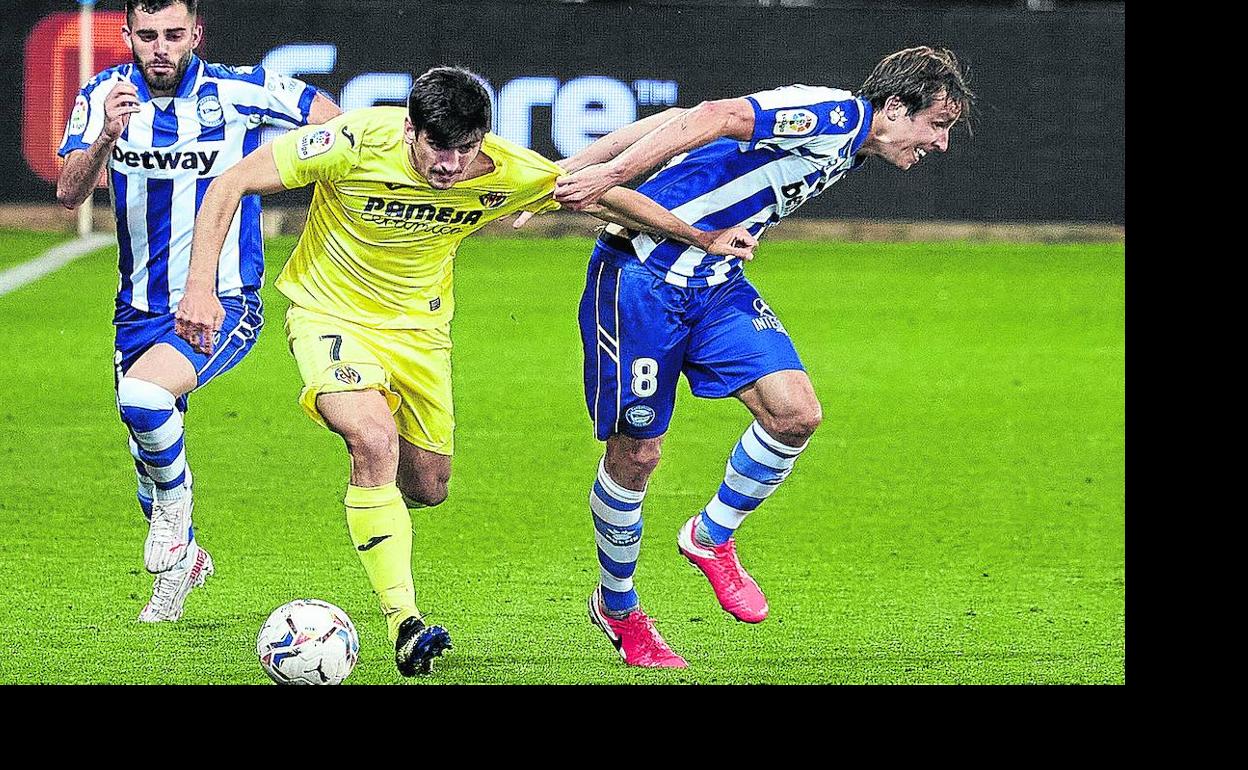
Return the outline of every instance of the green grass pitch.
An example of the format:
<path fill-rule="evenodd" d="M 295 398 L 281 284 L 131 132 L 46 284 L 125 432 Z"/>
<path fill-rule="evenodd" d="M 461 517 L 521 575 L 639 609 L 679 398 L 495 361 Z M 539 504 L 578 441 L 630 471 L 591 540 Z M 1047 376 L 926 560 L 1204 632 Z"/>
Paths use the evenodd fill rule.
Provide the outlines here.
<path fill-rule="evenodd" d="M 728 452 L 749 419 L 739 402 L 695 400 L 683 384 L 662 463 L 651 482 L 637 583 L 644 605 L 691 667 L 682 673 L 629 670 L 585 616 L 585 601 L 598 575 L 586 496 L 600 452 L 583 407 L 576 309 L 591 241 L 475 238 L 458 255 L 454 371 L 458 430 L 451 498 L 439 508 L 414 511 L 414 572 L 419 606 L 451 631 L 457 648 L 425 683 L 1124 683 L 1124 253 L 1122 245 L 764 243 L 748 272 L 793 335 L 823 404 L 825 421 L 785 486 L 746 522 L 739 536 L 741 557 L 768 594 L 773 615 L 758 627 L 737 623 L 719 609 L 705 580 L 675 552 L 675 530 L 716 490 Z M 143 522 L 134 499 L 133 474 L 113 396 L 111 308 L 116 282 L 114 253 L 107 248 L 0 299 L 0 628 L 0 683 L 266 683 L 253 653 L 257 629 L 270 610 L 293 597 L 318 597 L 343 606 L 359 628 L 363 655 L 348 684 L 400 682 L 376 603 L 348 539 L 341 503 L 348 463 L 340 440 L 306 418 L 295 403 L 300 382 L 282 330 L 285 300 L 266 287 L 267 327 L 247 361 L 191 399 L 187 453 L 196 477 L 198 537 L 215 557 L 219 573 L 190 597 L 183 621 L 150 627 L 135 622 L 152 584 L 142 565 Z M 35 256 L 55 238 L 2 233 L 5 254 Z M 268 244 L 270 282 L 294 245 L 289 237 Z"/>

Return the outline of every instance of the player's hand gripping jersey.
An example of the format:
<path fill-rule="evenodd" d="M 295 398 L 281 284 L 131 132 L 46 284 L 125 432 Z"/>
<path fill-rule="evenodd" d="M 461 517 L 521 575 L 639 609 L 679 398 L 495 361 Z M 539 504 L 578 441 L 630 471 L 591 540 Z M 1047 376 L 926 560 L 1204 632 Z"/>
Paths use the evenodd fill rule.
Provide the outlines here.
<path fill-rule="evenodd" d="M 290 188 L 316 183 L 305 230 L 275 286 L 297 305 L 369 327 L 384 329 L 419 329 L 439 327 L 451 320 L 454 305 L 452 289 L 453 261 L 460 241 L 487 223 L 522 210 L 542 213 L 559 207 L 551 198 L 560 168 L 540 155 L 487 133 L 481 150 L 496 165 L 492 172 L 437 191 L 411 168 L 404 136 L 404 108 L 377 107 L 349 112 L 323 125 L 284 135 L 273 143 L 274 160 L 284 185 Z"/>
<path fill-rule="evenodd" d="M 853 157 L 865 141 L 871 125 L 872 105 L 841 89 L 794 85 L 748 95 L 755 114 L 754 135 L 749 143 L 722 138 L 674 158 L 637 189 L 687 223 L 705 231 L 741 225 L 757 236 L 862 163 Z M 710 255 L 698 248 L 640 233 L 631 239 L 631 252 L 654 273 L 675 286 L 693 287 L 717 285 L 741 273 L 739 258 Z"/>

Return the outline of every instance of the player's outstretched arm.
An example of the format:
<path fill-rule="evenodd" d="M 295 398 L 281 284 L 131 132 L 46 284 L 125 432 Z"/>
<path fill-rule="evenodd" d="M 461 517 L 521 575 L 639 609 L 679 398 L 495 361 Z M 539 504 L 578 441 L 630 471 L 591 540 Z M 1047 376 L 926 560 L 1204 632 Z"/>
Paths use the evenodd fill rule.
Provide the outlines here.
<path fill-rule="evenodd" d="M 556 163 L 570 173 L 595 164 L 605 163 L 612 160 L 636 143 L 640 139 L 667 122 L 688 112 L 688 108 L 678 108 L 674 107 L 631 123 L 607 134 L 595 141 L 583 150 Z"/>
<path fill-rule="evenodd" d="M 308 121 L 309 124 L 322 124 L 344 113 L 340 107 L 322 93 L 318 91 L 309 108 Z"/>
<path fill-rule="evenodd" d="M 677 155 L 722 137 L 748 141 L 753 137 L 754 113 L 751 104 L 744 98 L 704 102 L 661 124 L 637 140 L 608 162 L 585 167 L 558 181 L 554 198 L 564 206 L 576 210 L 583 210 L 600 199 L 604 192 Z"/>
<path fill-rule="evenodd" d="M 104 102 L 105 117 L 101 132 L 86 150 L 75 150 L 67 156 L 58 178 L 57 199 L 67 209 L 75 209 L 91 195 L 116 142 L 127 126 L 131 115 L 140 110 L 136 87 L 127 81 L 114 85 Z"/>
<path fill-rule="evenodd" d="M 194 226 L 191 257 L 184 293 L 175 315 L 175 332 L 199 351 L 206 354 L 212 353 L 213 333 L 220 329 L 224 319 L 224 312 L 216 293 L 218 263 L 231 223 L 243 197 L 252 194 L 268 194 L 286 189 L 279 176 L 270 145 L 263 145 L 212 182 L 205 193 Z"/>
<path fill-rule="evenodd" d="M 684 222 L 643 194 L 627 188 L 616 187 L 603 194 L 599 203 L 588 206 L 584 210 L 603 220 L 633 229 L 655 233 L 699 248 L 711 254 L 737 257 L 747 261 L 753 259 L 757 239 L 744 228 L 736 227 L 712 231 L 701 231 Z"/>

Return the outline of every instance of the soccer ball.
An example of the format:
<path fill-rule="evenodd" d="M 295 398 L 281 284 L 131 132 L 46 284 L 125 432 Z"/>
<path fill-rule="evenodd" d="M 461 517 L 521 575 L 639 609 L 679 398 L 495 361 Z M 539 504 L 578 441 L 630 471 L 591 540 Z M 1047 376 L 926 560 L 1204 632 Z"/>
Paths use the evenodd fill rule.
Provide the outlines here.
<path fill-rule="evenodd" d="M 256 652 L 262 667 L 271 679 L 278 684 L 338 685 L 351 673 L 358 659 L 359 643 L 357 632 L 347 614 L 335 605 L 316 599 L 296 599 L 274 610 L 262 626 L 257 639 Z"/>

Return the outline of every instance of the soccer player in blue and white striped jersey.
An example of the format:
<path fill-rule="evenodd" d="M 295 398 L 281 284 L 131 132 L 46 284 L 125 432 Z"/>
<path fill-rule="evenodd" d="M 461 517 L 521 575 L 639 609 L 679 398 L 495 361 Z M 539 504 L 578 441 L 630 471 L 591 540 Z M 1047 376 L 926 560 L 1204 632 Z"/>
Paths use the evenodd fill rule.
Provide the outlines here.
<path fill-rule="evenodd" d="M 138 617 L 141 622 L 175 621 L 181 616 L 186 595 L 213 573 L 212 559 L 196 542 L 192 522 L 191 474 L 186 461 L 183 420 L 188 394 L 236 365 L 250 350 L 264 322 L 259 296 L 264 267 L 258 195 L 244 201 L 233 222 L 217 276 L 217 292 L 228 314 L 213 355 L 202 355 L 174 333 L 174 315 L 186 282 L 196 212 L 211 181 L 259 146 L 264 125 L 292 127 L 323 122 L 341 113 L 332 102 L 305 83 L 256 68 L 237 68 L 207 63 L 193 53 L 203 37 L 195 0 L 127 0 L 124 35 L 135 61 L 99 72 L 78 93 L 58 154 L 65 159 L 58 183 L 57 200 L 72 210 L 89 198 L 105 167 L 117 226 L 120 284 L 115 304 L 115 366 L 118 409 L 127 428 L 138 481 L 138 501 L 150 524 L 144 550 L 145 567 L 155 576 L 152 597 Z"/>
<path fill-rule="evenodd" d="M 768 602 L 736 556 L 734 532 L 788 476 L 823 416 L 813 388 L 784 325 L 744 275 L 740 258 L 714 256 L 686 245 L 609 225 L 594 249 L 580 306 L 586 402 L 599 439 L 607 443 L 589 496 L 600 561 L 600 584 L 590 598 L 590 615 L 630 665 L 683 668 L 685 661 L 668 647 L 640 606 L 633 579 L 642 533 L 642 502 L 672 415 L 677 379 L 682 372 L 697 397 L 739 399 L 755 417 L 730 453 L 723 480 L 705 507 L 686 522 L 677 535 L 679 550 L 706 575 L 722 607 L 739 620 L 756 624 L 768 615 Z M 685 221 L 704 231 L 739 225 L 757 237 L 873 156 L 905 169 L 948 147 L 950 130 L 970 110 L 975 98 L 953 53 L 920 46 L 885 56 L 858 91 L 794 85 L 653 116 L 605 137 L 562 164 L 576 173 L 559 181 L 555 199 L 574 210 L 592 202 L 603 192 L 665 161 L 666 165 L 637 189 Z"/>

